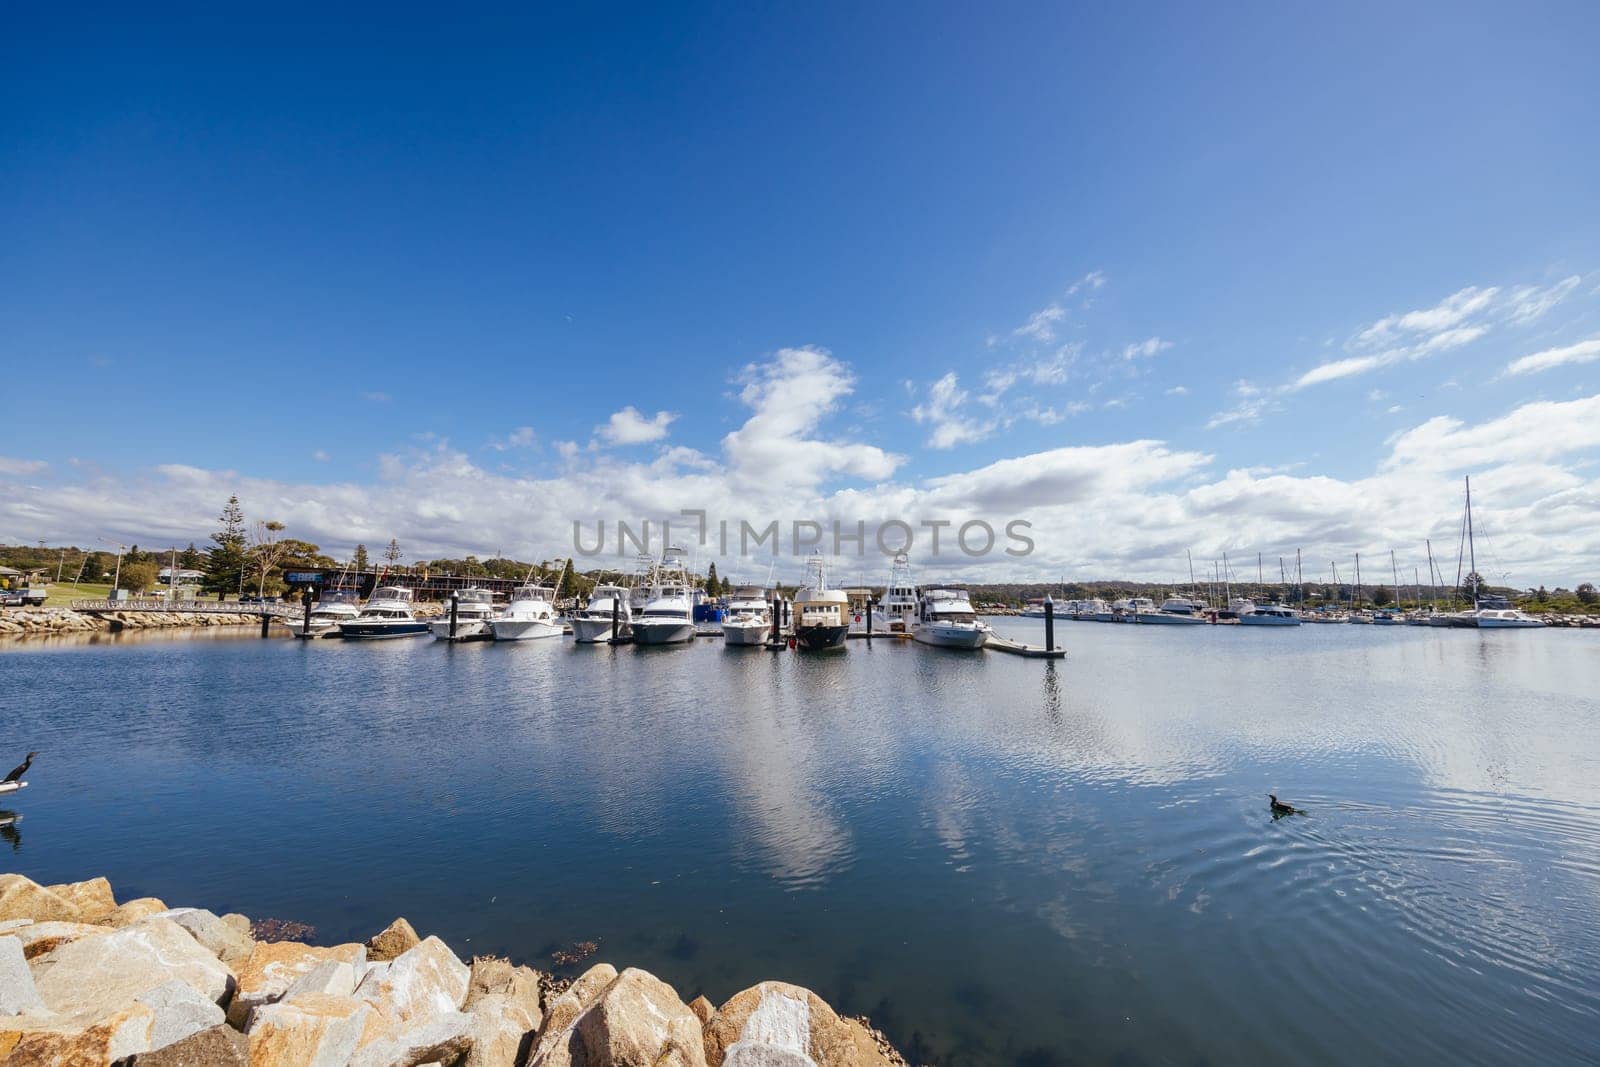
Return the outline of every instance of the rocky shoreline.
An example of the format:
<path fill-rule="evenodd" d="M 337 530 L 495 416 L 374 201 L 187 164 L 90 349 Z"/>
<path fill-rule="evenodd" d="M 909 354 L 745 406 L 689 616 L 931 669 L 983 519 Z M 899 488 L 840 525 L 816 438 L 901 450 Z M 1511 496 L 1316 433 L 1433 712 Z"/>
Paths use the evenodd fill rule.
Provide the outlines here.
<path fill-rule="evenodd" d="M 254 615 L 176 612 L 122 611 L 99 613 L 80 612 L 61 608 L 11 609 L 0 611 L 0 636 L 50 636 L 120 632 L 126 630 L 164 629 L 196 627 L 234 627 L 244 625 L 259 625 L 259 618 Z"/>
<path fill-rule="evenodd" d="M 11 1066 L 115 1064 L 137 1067 L 290 1067 L 722 1067 L 905 1067 L 905 1061 L 866 1020 L 842 1017 L 811 991 L 781 982 L 764 981 L 715 1006 L 701 994 L 686 1003 L 672 987 L 643 970 L 597 963 L 571 982 L 492 956 L 462 961 L 437 936 L 420 937 L 402 917 L 366 942 L 321 946 L 280 938 L 286 924 L 140 898 L 118 903 L 106 878 L 44 887 L 19 874 L 0 874 L 0 1061 Z"/>

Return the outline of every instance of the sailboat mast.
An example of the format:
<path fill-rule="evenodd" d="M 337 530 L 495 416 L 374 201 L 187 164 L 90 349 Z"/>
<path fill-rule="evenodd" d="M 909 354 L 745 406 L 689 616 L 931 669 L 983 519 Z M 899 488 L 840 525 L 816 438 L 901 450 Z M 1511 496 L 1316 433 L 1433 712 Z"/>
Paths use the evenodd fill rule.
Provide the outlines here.
<path fill-rule="evenodd" d="M 1436 613 L 1438 609 L 1438 587 L 1434 561 L 1431 551 L 1431 539 L 1425 539 L 1428 560 L 1430 567 L 1430 584 L 1432 595 L 1431 610 Z"/>
<path fill-rule="evenodd" d="M 1397 607 L 1399 607 L 1400 599 L 1397 564 L 1394 551 L 1391 547 L 1391 560 L 1393 587 L 1394 595 Z"/>
<path fill-rule="evenodd" d="M 1476 570 L 1470 490 L 1470 475 L 1465 478 L 1466 494 L 1466 520 L 1469 554 L 1470 572 L 1469 576 L 1472 582 L 1473 609 L 1478 610 L 1478 574 Z"/>
<path fill-rule="evenodd" d="M 1357 552 L 1354 557 L 1355 577 L 1355 583 L 1352 602 L 1353 608 L 1359 605 L 1361 594 L 1361 585 L 1359 553 Z"/>
<path fill-rule="evenodd" d="M 1297 593 L 1297 599 L 1303 606 L 1304 600 L 1303 572 L 1302 569 L 1301 550 L 1297 547 L 1296 556 L 1296 565 L 1297 577 L 1296 581 Z"/>

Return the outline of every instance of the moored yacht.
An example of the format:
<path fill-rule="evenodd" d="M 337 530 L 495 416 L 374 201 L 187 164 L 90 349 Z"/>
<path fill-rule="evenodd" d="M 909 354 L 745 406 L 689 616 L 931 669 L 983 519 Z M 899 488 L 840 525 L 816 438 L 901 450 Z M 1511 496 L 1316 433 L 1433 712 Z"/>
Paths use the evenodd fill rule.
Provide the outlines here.
<path fill-rule="evenodd" d="M 920 643 L 941 647 L 973 649 L 982 648 L 990 632 L 988 625 L 977 619 L 967 591 L 958 587 L 930 586 L 922 589 L 918 619 L 912 628 L 912 637 Z"/>
<path fill-rule="evenodd" d="M 625 639 L 632 635 L 632 614 L 629 591 L 622 586 L 608 584 L 595 586 L 584 608 L 572 614 L 570 620 L 575 641 L 579 643 L 597 643 L 614 639 Z"/>
<path fill-rule="evenodd" d="M 1210 621 L 1205 614 L 1205 605 L 1191 598 L 1179 596 L 1172 596 L 1164 600 L 1154 616 L 1141 618 L 1137 621 L 1146 623 L 1186 625 L 1193 624 L 1206 624 Z"/>
<path fill-rule="evenodd" d="M 917 621 L 918 611 L 917 587 L 913 583 L 907 554 L 901 552 L 894 557 L 890 574 L 883 598 L 879 603 L 873 619 L 873 629 L 890 632 L 908 632 Z"/>
<path fill-rule="evenodd" d="M 1158 614 L 1158 610 L 1153 600 L 1148 597 L 1135 596 L 1116 600 L 1111 605 L 1112 621 L 1124 623 L 1142 623 L 1148 621 L 1147 617 Z"/>
<path fill-rule="evenodd" d="M 849 631 L 848 597 L 841 591 L 828 588 L 824 565 L 820 556 L 814 555 L 808 561 L 808 582 L 797 594 L 794 601 L 794 636 L 798 647 L 809 650 L 844 649 Z"/>
<path fill-rule="evenodd" d="M 1066 600 L 1057 616 L 1080 621 L 1110 621 L 1110 609 L 1104 600 L 1100 598 Z M 1044 614 L 1042 609 L 1038 617 L 1043 618 Z"/>
<path fill-rule="evenodd" d="M 632 619 L 632 633 L 635 644 L 660 645 L 691 642 L 695 635 L 692 586 L 681 558 L 682 549 L 668 547 L 664 552 L 661 562 L 654 567 L 649 596 L 642 609 Z"/>
<path fill-rule="evenodd" d="M 727 646 L 761 646 L 769 640 L 772 626 L 771 609 L 766 589 L 751 586 L 737 589 L 729 599 L 721 626 L 721 631 Z"/>
<path fill-rule="evenodd" d="M 466 641 L 489 640 L 495 637 L 490 626 L 494 617 L 493 593 L 488 589 L 470 588 L 456 592 L 454 609 L 455 619 L 452 627 L 451 611 L 448 607 L 444 615 L 432 621 L 430 627 L 435 638 L 441 640 Z"/>
<path fill-rule="evenodd" d="M 1299 626 L 1302 621 L 1300 614 L 1295 609 L 1281 604 L 1254 604 L 1251 610 L 1239 616 L 1240 625 L 1261 626 Z"/>
<path fill-rule="evenodd" d="M 345 592 L 333 591 L 313 606 L 308 616 L 289 619 L 289 627 L 294 636 L 301 638 L 318 638 L 339 635 L 339 623 L 355 619 L 360 613 L 359 603 L 353 591 Z"/>
<path fill-rule="evenodd" d="M 496 641 L 508 641 L 560 637 L 565 632 L 553 605 L 553 593 L 550 587 L 529 581 L 512 593 L 510 602 L 501 614 L 493 618 L 490 624 L 492 635 Z"/>
<path fill-rule="evenodd" d="M 408 588 L 391 586 L 377 588 L 356 617 L 338 624 L 339 636 L 348 639 L 382 639 L 421 636 L 429 631 L 429 623 L 415 617 L 413 607 L 413 591 Z"/>

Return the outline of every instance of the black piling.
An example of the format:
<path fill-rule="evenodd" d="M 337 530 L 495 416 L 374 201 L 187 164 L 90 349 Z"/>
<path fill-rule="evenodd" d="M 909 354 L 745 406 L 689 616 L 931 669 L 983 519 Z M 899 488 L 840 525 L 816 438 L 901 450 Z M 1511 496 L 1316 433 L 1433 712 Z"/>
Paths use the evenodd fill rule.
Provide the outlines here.
<path fill-rule="evenodd" d="M 260 617 L 261 626 L 260 635 L 263 639 L 269 637 L 269 629 L 272 617 L 269 612 L 263 610 Z"/>
<path fill-rule="evenodd" d="M 1045 620 L 1045 644 L 1047 652 L 1054 652 L 1054 610 L 1053 599 L 1047 594 L 1044 602 Z"/>
<path fill-rule="evenodd" d="M 619 641 L 620 631 L 620 597 L 613 596 L 612 600 L 611 619 L 611 635 L 610 639 L 613 643 Z"/>
<path fill-rule="evenodd" d="M 306 589 L 302 595 L 303 617 L 303 622 L 302 637 L 311 637 L 310 622 L 312 603 L 312 595 L 310 590 Z"/>
<path fill-rule="evenodd" d="M 869 646 L 871 642 L 873 633 L 872 627 L 873 623 L 874 599 L 869 596 L 866 602 L 866 631 L 865 629 L 866 640 Z"/>
<path fill-rule="evenodd" d="M 452 641 L 456 639 L 458 623 L 459 593 L 452 591 L 450 599 L 450 607 L 449 636 Z"/>

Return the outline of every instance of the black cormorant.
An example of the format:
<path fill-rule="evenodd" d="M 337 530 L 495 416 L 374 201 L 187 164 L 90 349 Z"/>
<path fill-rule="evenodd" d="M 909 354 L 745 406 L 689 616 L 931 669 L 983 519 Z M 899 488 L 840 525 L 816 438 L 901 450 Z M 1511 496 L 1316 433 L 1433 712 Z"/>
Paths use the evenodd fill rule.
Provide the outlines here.
<path fill-rule="evenodd" d="M 23 762 L 9 773 L 2 781 L 6 783 L 14 782 L 20 780 L 23 774 L 27 772 L 34 758 L 39 753 L 30 751 Z"/>

